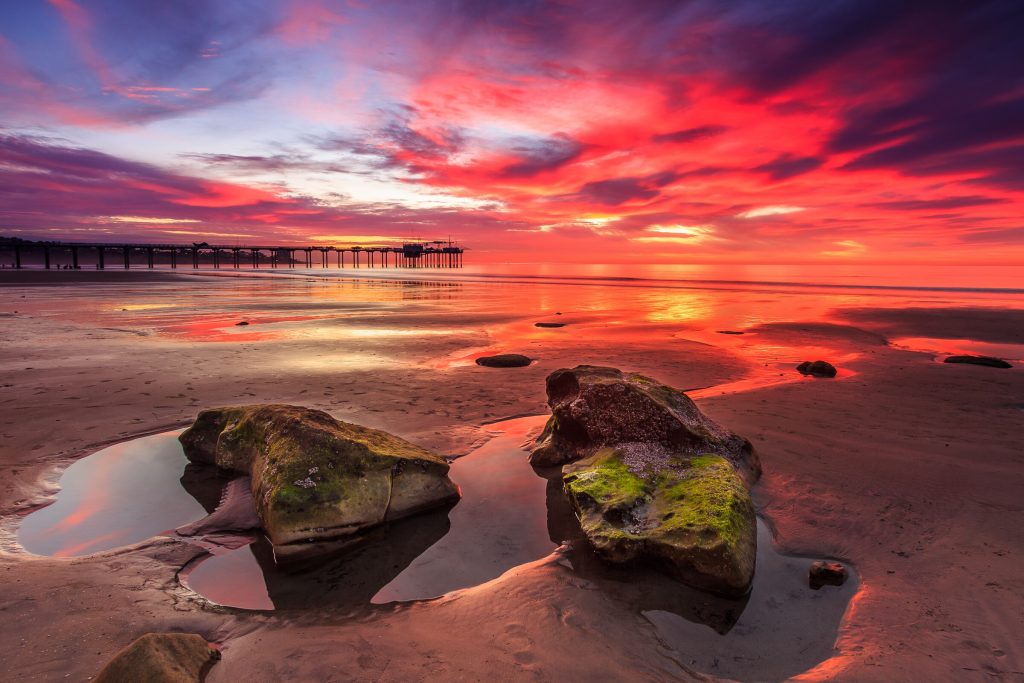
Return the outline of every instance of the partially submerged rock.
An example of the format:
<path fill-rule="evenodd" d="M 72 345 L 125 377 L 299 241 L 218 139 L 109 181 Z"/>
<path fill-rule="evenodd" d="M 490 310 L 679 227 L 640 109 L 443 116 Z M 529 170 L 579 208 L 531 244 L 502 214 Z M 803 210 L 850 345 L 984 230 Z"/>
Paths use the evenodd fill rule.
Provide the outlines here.
<path fill-rule="evenodd" d="M 814 361 L 805 361 L 799 364 L 796 369 L 803 375 L 810 375 L 815 377 L 830 378 L 835 377 L 837 373 L 836 368 L 831 364 L 825 361 L 819 360 Z"/>
<path fill-rule="evenodd" d="M 202 636 L 195 634 L 171 633 L 149 633 L 142 636 L 117 654 L 100 672 L 93 680 L 97 683 L 136 683 L 143 680 L 149 683 L 197 683 L 203 680 L 207 671 L 220 657 L 220 652 L 212 648 Z"/>
<path fill-rule="evenodd" d="M 530 459 L 535 466 L 563 465 L 563 484 L 586 537 L 599 556 L 613 563 L 653 562 L 689 585 L 727 595 L 745 594 L 751 584 L 756 556 L 756 518 L 746 485 L 761 474 L 758 458 L 747 440 L 724 429 L 702 413 L 684 393 L 647 377 L 604 367 L 582 366 L 553 372 L 547 379 L 548 402 L 553 413 Z"/>
<path fill-rule="evenodd" d="M 537 322 L 534 327 L 543 328 L 560 328 L 566 326 L 567 323 L 555 322 Z"/>
<path fill-rule="evenodd" d="M 1014 367 L 1008 362 L 998 358 L 986 356 L 964 355 L 948 356 L 943 362 L 957 364 L 970 364 L 1004 369 Z"/>
<path fill-rule="evenodd" d="M 276 545 L 345 538 L 380 524 L 455 502 L 460 494 L 448 477 L 449 465 L 443 458 L 385 432 L 339 421 L 324 412 L 296 406 L 270 404 L 218 408 L 202 411 L 193 425 L 179 436 L 189 459 L 250 475 L 257 513 L 271 541 Z"/>
<path fill-rule="evenodd" d="M 684 393 L 640 374 L 623 372 L 614 368 L 582 365 L 572 369 L 560 369 L 549 375 L 546 382 L 548 401 L 552 414 L 530 457 L 530 463 L 538 467 L 559 465 L 592 455 L 604 447 L 631 444 L 660 445 L 664 452 L 722 455 L 751 482 L 760 475 L 760 463 L 749 441 L 725 429 L 703 414 Z"/>
<path fill-rule="evenodd" d="M 592 456 L 566 466 L 563 471 L 563 481 L 584 532 L 597 553 L 606 560 L 621 564 L 642 560 L 653 561 L 688 585 L 726 595 L 741 595 L 748 590 L 753 576 L 756 554 L 756 526 L 753 506 L 743 480 L 728 461 L 717 455 L 684 456 L 679 454 L 663 455 L 655 466 L 650 459 L 635 459 L 626 449 L 604 448 Z"/>
<path fill-rule="evenodd" d="M 525 355 L 517 354 L 497 354 L 499 355 L 479 357 L 475 360 L 476 364 L 487 367 L 507 368 L 516 367 L 524 367 L 530 365 L 531 359 Z"/>
<path fill-rule="evenodd" d="M 842 586 L 847 577 L 847 570 L 841 563 L 828 561 L 815 561 L 810 565 L 808 574 L 809 586 L 816 590 L 826 585 Z"/>

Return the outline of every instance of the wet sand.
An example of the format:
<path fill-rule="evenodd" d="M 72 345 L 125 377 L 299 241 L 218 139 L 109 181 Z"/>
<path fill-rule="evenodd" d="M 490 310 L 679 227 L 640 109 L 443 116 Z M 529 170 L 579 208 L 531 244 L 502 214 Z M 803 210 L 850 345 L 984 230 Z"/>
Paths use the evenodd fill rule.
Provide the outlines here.
<path fill-rule="evenodd" d="M 1024 308 L 1023 302 L 970 294 L 892 294 L 581 287 L 568 285 L 246 278 L 158 274 L 157 279 L 73 273 L 63 288 L 5 280 L 0 287 L 0 543 L 1 677 L 6 680 L 84 680 L 125 644 L 146 631 L 191 630 L 222 644 L 224 656 L 208 680 L 267 679 L 409 680 L 498 679 L 676 680 L 694 678 L 686 653 L 666 648 L 648 619 L 624 618 L 611 597 L 567 568 L 562 554 L 517 567 L 493 581 L 440 598 L 351 617 L 339 611 L 266 614 L 213 606 L 179 584 L 176 573 L 203 551 L 163 536 L 120 549 L 74 559 L 28 555 L 14 542 L 18 520 L 50 497 L 59 470 L 108 443 L 183 426 L 204 406 L 244 402 L 293 402 L 327 410 L 339 418 L 382 428 L 450 456 L 462 456 L 487 439 L 486 423 L 544 411 L 543 377 L 557 367 L 587 362 L 641 371 L 693 392 L 703 411 L 755 442 L 766 472 L 754 495 L 784 551 L 838 557 L 854 563 L 862 583 L 840 629 L 834 656 L 802 677 L 808 680 L 1016 680 L 1024 677 L 1024 582 L 1019 569 L 1024 549 L 1024 371 L 938 364 L 934 355 L 887 346 L 889 335 L 961 340 L 975 309 Z M 950 308 L 919 331 L 891 330 L 893 309 Z M 527 369 L 478 368 L 471 359 L 492 350 L 524 353 L 538 360 Z M 836 380 L 805 379 L 787 368 L 818 356 L 850 371 Z M 536 328 L 533 323 L 558 319 L 565 328 Z"/>

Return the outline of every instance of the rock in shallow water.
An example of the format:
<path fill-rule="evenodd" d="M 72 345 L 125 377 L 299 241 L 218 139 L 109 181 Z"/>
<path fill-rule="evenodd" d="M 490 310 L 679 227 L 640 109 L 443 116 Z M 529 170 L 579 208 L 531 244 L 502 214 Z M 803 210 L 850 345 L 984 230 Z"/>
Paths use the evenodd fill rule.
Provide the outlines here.
<path fill-rule="evenodd" d="M 997 358 L 985 356 L 959 355 L 947 357 L 943 362 L 945 363 L 958 364 L 970 364 L 1005 369 L 1014 367 L 1011 364 L 1004 360 Z"/>
<path fill-rule="evenodd" d="M 808 572 L 809 586 L 816 590 L 825 585 L 841 586 L 845 581 L 847 577 L 847 570 L 843 565 L 837 562 L 823 561 L 816 561 L 811 564 Z"/>
<path fill-rule="evenodd" d="M 751 482 L 760 475 L 760 463 L 749 441 L 725 429 L 703 414 L 686 394 L 655 380 L 635 373 L 624 373 L 614 368 L 582 365 L 572 369 L 560 369 L 549 375 L 546 382 L 548 401 L 552 414 L 530 457 L 531 464 L 541 467 L 559 465 L 592 455 L 603 447 L 631 443 L 661 445 L 663 452 L 722 455 Z"/>
<path fill-rule="evenodd" d="M 836 368 L 828 362 L 820 360 L 814 361 L 805 361 L 799 364 L 796 369 L 803 375 L 810 375 L 816 377 L 831 378 L 836 376 L 837 372 Z"/>
<path fill-rule="evenodd" d="M 760 475 L 759 461 L 749 441 L 726 430 L 702 414 L 684 393 L 642 375 L 625 373 L 613 368 L 581 366 L 554 372 L 547 379 L 548 402 L 553 413 L 530 459 L 537 467 L 567 463 L 562 470 L 564 487 L 588 540 L 600 556 L 613 563 L 652 561 L 689 585 L 728 595 L 745 594 L 752 580 L 756 555 L 756 518 L 746 485 Z"/>
<path fill-rule="evenodd" d="M 203 679 L 206 672 L 220 657 L 220 652 L 211 648 L 202 636 L 195 634 L 171 633 L 149 633 L 142 636 L 120 652 L 107 664 L 93 680 L 97 683 L 134 683 L 140 681 L 151 683 L 197 683 Z"/>
<path fill-rule="evenodd" d="M 265 531 L 274 545 L 345 538 L 380 524 L 455 502 L 460 494 L 448 477 L 449 466 L 443 458 L 385 432 L 339 421 L 324 412 L 296 406 L 270 404 L 219 408 L 202 411 L 193 425 L 179 436 L 188 459 L 251 475 L 256 510 Z"/>
<path fill-rule="evenodd" d="M 525 355 L 517 354 L 497 354 L 499 355 L 481 357 L 476 359 L 476 364 L 487 367 L 507 368 L 516 367 L 524 367 L 530 365 L 531 359 Z"/>
<path fill-rule="evenodd" d="M 597 553 L 606 560 L 621 564 L 644 560 L 653 561 L 686 584 L 725 595 L 741 595 L 748 590 L 753 576 L 756 553 L 756 525 L 753 506 L 743 481 L 729 462 L 717 455 L 688 456 L 659 454 L 656 465 L 651 465 L 652 459 L 634 459 L 629 447 L 620 449 L 606 448 L 590 457 L 564 467 L 563 480 L 584 532 Z"/>

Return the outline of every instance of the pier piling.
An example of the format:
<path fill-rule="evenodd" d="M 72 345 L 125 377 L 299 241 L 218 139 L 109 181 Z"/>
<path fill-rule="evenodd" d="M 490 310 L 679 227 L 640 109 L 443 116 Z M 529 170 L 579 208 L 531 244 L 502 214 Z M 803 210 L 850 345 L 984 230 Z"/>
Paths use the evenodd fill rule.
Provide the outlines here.
<path fill-rule="evenodd" d="M 56 241 L 38 242 L 5 239 L 0 241 L 0 251 L 11 250 L 15 268 L 24 268 L 27 256 L 30 263 L 41 263 L 46 270 L 54 268 L 53 249 L 71 254 L 71 268 L 81 268 L 80 249 L 95 250 L 95 268 L 105 270 L 107 250 L 120 251 L 122 269 L 130 270 L 133 252 L 145 252 L 147 269 L 154 269 L 162 256 L 172 269 L 177 269 L 179 253 L 191 255 L 192 269 L 199 269 L 206 263 L 216 270 L 222 267 L 222 252 L 230 253 L 232 267 L 239 270 L 242 266 L 241 251 L 249 251 L 253 270 L 267 264 L 272 269 L 283 267 L 282 258 L 287 259 L 287 268 L 297 268 L 296 256 L 301 252 L 304 256 L 304 268 L 314 269 L 314 251 L 320 253 L 319 268 L 327 269 L 331 267 L 330 253 L 335 252 L 337 269 L 352 268 L 460 268 L 463 264 L 463 248 L 441 241 L 421 243 L 407 243 L 397 247 L 329 246 L 270 246 L 212 245 L 205 242 L 182 245 L 167 244 L 96 243 L 62 242 Z M 346 265 L 346 253 L 351 255 L 351 263 Z M 365 263 L 361 263 L 361 254 L 365 254 Z M 267 258 L 260 258 L 264 251 L 268 254 Z"/>

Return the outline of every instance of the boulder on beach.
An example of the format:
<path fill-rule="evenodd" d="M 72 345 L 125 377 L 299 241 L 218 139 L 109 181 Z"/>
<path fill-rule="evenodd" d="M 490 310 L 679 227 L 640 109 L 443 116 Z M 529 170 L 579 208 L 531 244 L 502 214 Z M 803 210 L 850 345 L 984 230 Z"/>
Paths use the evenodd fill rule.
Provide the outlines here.
<path fill-rule="evenodd" d="M 943 363 L 962 364 L 970 364 L 1004 369 L 1013 367 L 1011 364 L 1004 360 L 998 358 L 986 356 L 962 355 L 950 356 L 944 359 Z"/>
<path fill-rule="evenodd" d="M 508 353 L 489 356 L 480 357 L 475 360 L 476 364 L 487 367 L 507 368 L 516 367 L 524 367 L 530 365 L 531 359 L 525 355 Z"/>
<path fill-rule="evenodd" d="M 575 368 L 555 370 L 546 380 L 548 403 L 552 413 L 530 457 L 531 464 L 541 467 L 560 465 L 593 455 L 602 448 L 631 444 L 660 445 L 667 452 L 720 455 L 730 462 L 750 482 L 760 476 L 760 463 L 749 441 L 725 429 L 703 414 L 683 392 L 639 374 L 623 372 L 614 368 L 582 365 Z"/>
<path fill-rule="evenodd" d="M 760 463 L 749 441 L 724 429 L 702 413 L 684 393 L 645 376 L 605 367 L 581 366 L 556 371 L 547 378 L 548 403 L 553 412 L 529 460 L 536 466 L 564 465 L 561 480 L 586 537 L 598 555 L 611 563 L 652 562 L 689 585 L 726 595 L 740 595 L 748 591 L 753 575 L 756 553 L 756 519 L 747 486 L 760 475 Z"/>
<path fill-rule="evenodd" d="M 453 503 L 460 497 L 457 488 L 448 477 L 449 464 L 441 457 L 386 432 L 336 420 L 327 413 L 303 407 L 268 404 L 216 408 L 202 411 L 192 426 L 179 435 L 188 459 L 249 475 L 257 513 L 273 545 L 343 539 L 380 524 Z"/>
<path fill-rule="evenodd" d="M 819 360 L 814 361 L 805 361 L 799 364 L 796 369 L 802 374 L 816 377 L 829 378 L 835 377 L 837 373 L 836 368 L 831 364 L 825 361 Z"/>
<path fill-rule="evenodd" d="M 815 561 L 810 566 L 808 572 L 808 581 L 811 588 L 816 590 L 825 585 L 841 586 L 845 581 L 847 577 L 847 570 L 841 563 L 829 561 Z"/>
<path fill-rule="evenodd" d="M 599 556 L 618 565 L 641 561 L 652 562 L 688 585 L 725 595 L 743 595 L 752 582 L 756 556 L 756 525 L 753 505 L 743 480 L 728 461 L 717 455 L 690 456 L 660 451 L 661 446 L 630 445 L 619 448 L 604 448 L 588 458 L 564 466 L 563 481 L 587 539 Z"/>
<path fill-rule="evenodd" d="M 151 683 L 197 683 L 203 680 L 207 671 L 220 657 L 220 653 L 211 647 L 203 637 L 197 634 L 169 633 L 149 633 L 142 636 L 117 654 L 99 673 L 93 680 L 97 683 L 135 683 L 142 680 Z"/>

